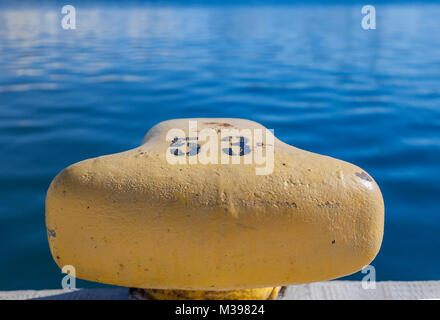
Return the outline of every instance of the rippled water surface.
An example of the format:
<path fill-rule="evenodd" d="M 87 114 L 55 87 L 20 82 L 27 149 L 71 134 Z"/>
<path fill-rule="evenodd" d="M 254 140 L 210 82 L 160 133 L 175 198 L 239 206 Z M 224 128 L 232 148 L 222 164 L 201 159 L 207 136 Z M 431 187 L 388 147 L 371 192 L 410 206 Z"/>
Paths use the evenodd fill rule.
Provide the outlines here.
<path fill-rule="evenodd" d="M 386 222 L 383 246 L 374 263 L 378 280 L 440 280 L 440 25 L 440 6 L 429 4 L 377 6 L 377 30 L 361 30 L 360 5 L 316 6 L 183 6 L 77 7 L 77 30 L 63 30 L 60 25 L 62 8 L 55 6 L 32 8 L 0 8 L 0 289 L 59 288 L 62 275 L 50 256 L 44 224 L 44 198 L 49 183 L 58 172 L 70 164 L 88 158 L 121 151 L 138 146 L 147 130 L 159 121 L 183 117 L 237 117 L 255 120 L 274 130 L 281 140 L 303 149 L 339 158 L 356 164 L 368 171 L 380 185 L 386 205 Z M 360 280 L 364 275 L 358 273 L 349 277 Z M 81 287 L 92 283 L 80 282 Z"/>

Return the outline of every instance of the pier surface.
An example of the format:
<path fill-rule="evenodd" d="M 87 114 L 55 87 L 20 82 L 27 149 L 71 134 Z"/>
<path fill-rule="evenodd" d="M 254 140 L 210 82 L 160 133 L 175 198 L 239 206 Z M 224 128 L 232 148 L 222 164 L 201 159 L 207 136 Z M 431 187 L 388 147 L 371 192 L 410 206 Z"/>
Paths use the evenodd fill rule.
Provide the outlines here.
<path fill-rule="evenodd" d="M 418 281 L 408 282 L 390 281 L 376 282 L 376 289 L 364 289 L 361 282 L 357 281 L 326 281 L 301 285 L 289 286 L 281 299 L 288 300 L 292 299 L 301 300 L 354 300 L 363 299 L 367 300 L 400 299 L 440 299 L 440 281 Z M 32 299 L 55 300 L 125 300 L 130 299 L 128 292 L 128 288 L 97 288 L 99 289 L 42 290 L 0 291 L 0 300 L 21 300 Z"/>

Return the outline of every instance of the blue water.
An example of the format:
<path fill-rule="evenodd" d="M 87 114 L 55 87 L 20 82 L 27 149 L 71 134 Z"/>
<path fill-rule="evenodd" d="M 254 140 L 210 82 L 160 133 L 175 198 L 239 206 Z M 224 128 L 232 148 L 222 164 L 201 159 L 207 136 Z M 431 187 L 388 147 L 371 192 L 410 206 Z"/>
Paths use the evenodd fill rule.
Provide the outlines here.
<path fill-rule="evenodd" d="M 90 7 L 81 4 L 77 6 L 77 30 L 61 29 L 61 5 L 0 7 L 0 290 L 59 288 L 62 275 L 50 256 L 44 222 L 44 199 L 49 183 L 58 172 L 70 164 L 88 158 L 122 151 L 138 146 L 147 130 L 159 121 L 183 117 L 237 117 L 255 120 L 274 130 L 280 139 L 299 148 L 349 161 L 365 169 L 376 179 L 383 193 L 386 209 L 385 235 L 381 251 L 373 262 L 378 280 L 440 280 L 440 4 L 404 4 L 377 5 L 377 30 L 364 31 L 361 27 L 361 4 L 305 5 L 290 5 L 140 5 L 124 7 L 97 5 Z M 358 273 L 348 278 L 360 280 L 365 275 Z M 80 281 L 78 286 L 93 286 L 90 282 Z"/>

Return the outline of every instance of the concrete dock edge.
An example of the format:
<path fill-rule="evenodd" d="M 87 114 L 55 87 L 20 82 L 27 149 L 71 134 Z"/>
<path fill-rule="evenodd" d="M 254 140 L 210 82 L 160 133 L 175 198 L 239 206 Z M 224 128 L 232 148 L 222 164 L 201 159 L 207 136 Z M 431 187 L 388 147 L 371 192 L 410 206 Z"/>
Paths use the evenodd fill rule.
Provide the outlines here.
<path fill-rule="evenodd" d="M 289 286 L 282 297 L 279 299 L 286 300 L 394 300 L 421 299 L 440 299 L 440 281 L 413 281 L 409 282 L 391 281 L 376 282 L 376 289 L 364 289 L 361 282 L 357 281 L 327 281 L 301 285 Z M 31 299 L 44 300 L 125 300 L 129 299 L 128 292 L 128 288 L 99 288 L 95 289 L 79 289 L 65 290 L 61 289 L 51 290 L 31 290 L 9 291 L 0 291 L 0 300 L 27 300 Z"/>

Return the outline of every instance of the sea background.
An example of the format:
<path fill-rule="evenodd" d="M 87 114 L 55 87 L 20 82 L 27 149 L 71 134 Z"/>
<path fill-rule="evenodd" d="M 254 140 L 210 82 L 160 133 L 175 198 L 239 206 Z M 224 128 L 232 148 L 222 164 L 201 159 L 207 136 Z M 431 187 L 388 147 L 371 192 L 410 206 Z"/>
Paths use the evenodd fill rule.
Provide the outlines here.
<path fill-rule="evenodd" d="M 434 2 L 304 2 L 269 1 L 209 2 L 82 2 L 4 2 L 0 3 L 0 290 L 60 288 L 63 276 L 50 255 L 44 221 L 44 205 L 47 188 L 56 174 L 68 165 L 84 159 L 122 151 L 138 146 L 148 129 L 160 121 L 185 117 L 236 117 L 254 120 L 275 131 L 278 138 L 299 148 L 349 161 L 363 168 L 375 178 L 382 191 L 386 208 L 385 231 L 382 249 L 372 264 L 376 269 L 377 280 L 440 280 L 440 5 Z M 61 26 L 61 7 L 72 3 L 76 8 L 76 30 L 64 30 Z M 363 30 L 361 7 L 366 4 L 376 5 L 377 30 Z M 77 287 L 102 286 L 86 281 L 77 281 Z M 359 272 L 343 279 L 360 280 L 365 276 Z"/>

